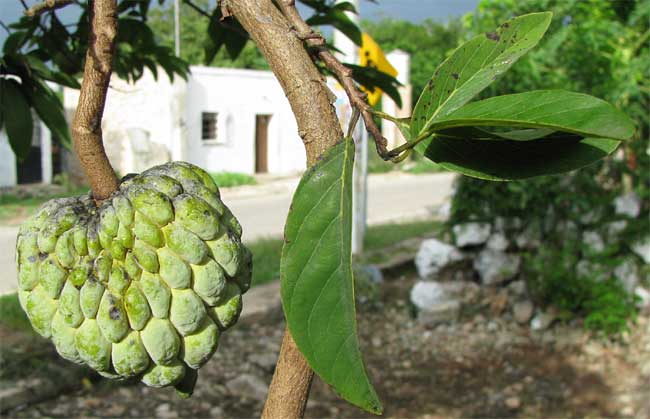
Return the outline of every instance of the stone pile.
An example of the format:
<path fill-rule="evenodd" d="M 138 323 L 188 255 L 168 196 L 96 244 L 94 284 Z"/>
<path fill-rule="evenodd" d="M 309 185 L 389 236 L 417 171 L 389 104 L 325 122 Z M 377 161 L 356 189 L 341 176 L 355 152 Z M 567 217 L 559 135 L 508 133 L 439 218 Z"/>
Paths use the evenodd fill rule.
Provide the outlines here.
<path fill-rule="evenodd" d="M 419 320 L 432 326 L 452 322 L 458 318 L 464 306 L 471 304 L 477 288 L 489 288 L 492 299 L 490 307 L 494 315 L 507 311 L 517 323 L 530 326 L 534 331 L 548 328 L 558 316 L 552 308 L 544 310 L 535 306 L 527 289 L 522 254 L 527 251 L 534 251 L 542 246 L 544 236 L 553 231 L 561 231 L 564 237 L 571 237 L 582 242 L 585 258 L 577 263 L 576 270 L 579 275 L 602 279 L 616 277 L 627 292 L 636 294 L 641 310 L 650 310 L 650 281 L 645 277 L 650 271 L 650 235 L 639 241 L 627 243 L 623 237 L 629 226 L 641 214 L 641 201 L 633 192 L 617 198 L 612 204 L 614 216 L 604 220 L 603 211 L 593 211 L 585 214 L 579 223 L 568 220 L 558 220 L 550 213 L 546 225 L 524 225 L 520 219 L 497 218 L 492 222 L 469 222 L 453 225 L 449 234 L 442 240 L 434 238 L 423 241 L 415 258 L 415 263 L 420 280 L 413 286 L 410 295 L 411 302 L 417 310 Z M 613 245 L 620 246 L 625 250 L 615 258 L 616 264 L 611 263 L 612 258 L 598 255 Z"/>

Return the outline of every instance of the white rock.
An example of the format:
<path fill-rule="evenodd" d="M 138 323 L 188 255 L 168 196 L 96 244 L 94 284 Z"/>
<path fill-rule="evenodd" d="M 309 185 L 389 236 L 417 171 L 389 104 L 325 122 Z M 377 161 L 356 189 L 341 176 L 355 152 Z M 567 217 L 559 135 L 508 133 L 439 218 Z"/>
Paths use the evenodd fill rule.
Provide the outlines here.
<path fill-rule="evenodd" d="M 637 286 L 634 291 L 636 296 L 640 299 L 639 304 L 639 306 L 643 308 L 650 307 L 650 291 L 640 286 Z"/>
<path fill-rule="evenodd" d="M 514 294 L 518 296 L 522 296 L 526 294 L 527 290 L 527 286 L 525 281 L 523 280 L 516 280 L 508 284 L 508 289 Z"/>
<path fill-rule="evenodd" d="M 594 231 L 585 231 L 582 236 L 582 240 L 585 245 L 592 251 L 596 253 L 602 252 L 605 248 L 605 243 L 603 239 L 600 234 Z"/>
<path fill-rule="evenodd" d="M 415 263 L 419 276 L 424 279 L 432 279 L 444 268 L 452 264 L 462 260 L 466 257 L 455 247 L 436 239 L 429 239 L 422 242 L 415 258 Z"/>
<path fill-rule="evenodd" d="M 610 275 L 611 271 L 604 266 L 592 262 L 588 260 L 582 260 L 578 261 L 576 265 L 576 273 L 579 278 L 589 278 L 593 279 L 597 281 L 603 281 L 607 279 Z"/>
<path fill-rule="evenodd" d="M 614 269 L 614 274 L 625 290 L 629 293 L 633 293 L 636 287 L 639 285 L 640 279 L 638 268 L 634 262 L 630 260 L 626 260 Z"/>
<path fill-rule="evenodd" d="M 468 223 L 458 224 L 453 226 L 452 230 L 456 239 L 456 245 L 460 247 L 480 245 L 486 242 L 490 235 L 491 229 L 491 225 L 487 223 L 470 222 Z"/>
<path fill-rule="evenodd" d="M 483 249 L 474 260 L 473 265 L 474 269 L 478 272 L 484 285 L 491 285 L 500 283 L 516 276 L 519 271 L 521 263 L 521 259 L 520 255 L 510 254 L 490 249 Z"/>
<path fill-rule="evenodd" d="M 447 201 L 438 208 L 436 212 L 438 217 L 440 218 L 440 220 L 444 221 L 448 220 L 451 214 L 451 202 Z"/>
<path fill-rule="evenodd" d="M 626 194 L 618 197 L 614 201 L 615 210 L 616 214 L 621 215 L 625 215 L 632 218 L 636 218 L 640 214 L 641 206 L 641 202 L 639 197 L 634 192 L 630 192 Z"/>
<path fill-rule="evenodd" d="M 520 408 L 521 404 L 519 397 L 513 396 L 505 399 L 504 404 L 505 402 L 506 407 L 512 410 L 515 410 Z"/>
<path fill-rule="evenodd" d="M 532 302 L 528 300 L 524 300 L 526 301 L 521 301 L 514 304 L 513 308 L 513 316 L 516 321 L 521 324 L 525 324 L 529 322 L 534 312 L 534 306 Z"/>
<path fill-rule="evenodd" d="M 584 214 L 583 214 L 580 220 L 581 224 L 586 225 L 594 224 L 596 222 L 601 218 L 602 214 L 601 210 L 594 209 Z"/>
<path fill-rule="evenodd" d="M 493 233 L 490 237 L 486 244 L 486 247 L 493 250 L 501 251 L 505 251 L 508 247 L 509 243 L 504 234 L 500 233 Z"/>
<path fill-rule="evenodd" d="M 434 281 L 418 281 L 411 290 L 410 295 L 411 302 L 420 310 L 425 310 L 441 302 L 448 300 L 449 296 L 445 289 L 440 282 Z"/>
<path fill-rule="evenodd" d="M 418 310 L 418 320 L 423 323 L 429 325 L 434 326 L 438 324 L 456 320 L 460 312 L 461 305 L 459 300 L 454 298 L 454 290 L 440 282 L 432 281 L 418 281 L 411 290 L 410 297 L 411 301 Z"/>
<path fill-rule="evenodd" d="M 619 221 L 614 221 L 607 224 L 606 227 L 607 233 L 609 237 L 615 236 L 621 233 L 627 226 L 627 221 L 625 220 L 617 220 Z"/>
<path fill-rule="evenodd" d="M 505 231 L 506 227 L 506 219 L 502 217 L 496 217 L 493 224 L 494 230 L 496 232 L 502 233 Z"/>
<path fill-rule="evenodd" d="M 633 251 L 643 259 L 645 263 L 650 264 L 650 236 L 646 236 L 645 238 L 641 240 L 634 243 L 631 247 Z"/>
<path fill-rule="evenodd" d="M 363 265 L 358 267 L 358 272 L 364 275 L 373 283 L 377 284 L 382 283 L 384 279 L 382 271 L 375 265 L 371 264 Z"/>
<path fill-rule="evenodd" d="M 532 224 L 530 224 L 516 237 L 515 241 L 518 247 L 524 249 L 532 249 L 540 246 L 541 242 L 541 233 L 539 227 Z"/>
<path fill-rule="evenodd" d="M 537 313 L 531 322 L 531 329 L 537 331 L 544 330 L 548 328 L 552 324 L 555 319 L 555 315 L 547 311 L 544 311 Z"/>

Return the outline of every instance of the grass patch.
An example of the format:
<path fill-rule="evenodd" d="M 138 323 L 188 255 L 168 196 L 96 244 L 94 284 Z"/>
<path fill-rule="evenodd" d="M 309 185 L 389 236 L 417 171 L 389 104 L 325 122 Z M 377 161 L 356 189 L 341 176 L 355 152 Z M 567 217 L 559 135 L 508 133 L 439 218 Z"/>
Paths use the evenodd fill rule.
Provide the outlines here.
<path fill-rule="evenodd" d="M 427 235 L 431 233 L 439 231 L 441 223 L 431 220 L 418 221 L 401 223 L 392 223 L 368 227 L 364 240 L 364 246 L 366 251 L 371 251 L 381 249 L 406 239 Z"/>
<path fill-rule="evenodd" d="M 271 281 L 275 279 L 279 278 L 280 268 L 280 261 L 283 242 L 282 239 L 268 238 L 257 240 L 251 243 L 246 243 L 246 245 L 251 251 L 253 255 L 253 271 L 252 286 L 260 285 Z"/>
<path fill-rule="evenodd" d="M 421 174 L 441 172 L 446 171 L 437 164 L 425 158 L 420 159 L 415 161 L 408 161 L 401 166 L 401 170 L 408 173 L 415 174 Z"/>
<path fill-rule="evenodd" d="M 5 326 L 14 330 L 25 331 L 32 331 L 31 325 L 26 315 L 23 311 L 20 305 L 17 294 L 16 293 L 0 296 L 0 323 Z"/>
<path fill-rule="evenodd" d="M 65 197 L 82 195 L 88 193 L 88 187 L 71 187 L 68 191 L 50 194 L 46 194 L 41 196 L 24 197 L 9 193 L 4 194 L 0 194 L 0 224 L 17 219 L 22 219 L 30 216 L 45 202 L 51 199 Z"/>
<path fill-rule="evenodd" d="M 219 172 L 215 173 L 210 174 L 213 179 L 218 186 L 218 187 L 223 188 L 246 185 L 253 185 L 257 183 L 254 177 L 250 175 L 242 173 L 230 172 Z"/>

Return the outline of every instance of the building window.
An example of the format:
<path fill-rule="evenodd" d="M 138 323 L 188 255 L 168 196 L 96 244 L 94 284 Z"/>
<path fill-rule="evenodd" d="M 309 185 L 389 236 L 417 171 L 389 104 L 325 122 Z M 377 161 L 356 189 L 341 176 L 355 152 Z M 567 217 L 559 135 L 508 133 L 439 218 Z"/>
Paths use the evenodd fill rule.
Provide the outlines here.
<path fill-rule="evenodd" d="M 202 140 L 206 142 L 217 142 L 218 140 L 217 124 L 218 118 L 218 113 L 214 112 L 202 112 Z"/>

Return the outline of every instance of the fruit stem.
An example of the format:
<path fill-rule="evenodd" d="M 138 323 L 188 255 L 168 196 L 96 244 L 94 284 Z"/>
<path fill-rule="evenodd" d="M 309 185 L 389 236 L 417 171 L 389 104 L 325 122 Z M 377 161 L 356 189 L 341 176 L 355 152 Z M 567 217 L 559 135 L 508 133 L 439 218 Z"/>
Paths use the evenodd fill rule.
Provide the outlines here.
<path fill-rule="evenodd" d="M 108 88 L 112 71 L 112 66 L 115 43 L 117 32 L 117 7 L 116 0 L 94 0 L 90 9 L 91 30 L 90 30 L 83 77 L 78 103 L 71 129 L 74 149 L 91 187 L 94 199 L 97 204 L 107 198 L 118 189 L 119 182 L 107 156 L 103 144 L 101 122 Z"/>

